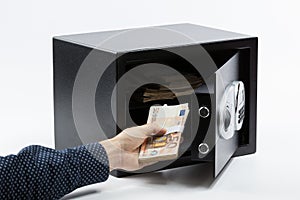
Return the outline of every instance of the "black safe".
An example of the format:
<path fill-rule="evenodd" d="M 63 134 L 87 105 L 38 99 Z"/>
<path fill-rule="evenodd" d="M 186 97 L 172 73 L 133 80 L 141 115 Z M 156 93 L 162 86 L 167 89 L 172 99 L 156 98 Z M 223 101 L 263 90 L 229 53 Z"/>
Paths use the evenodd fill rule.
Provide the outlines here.
<path fill-rule="evenodd" d="M 181 102 L 190 103 L 190 112 L 183 134 L 184 138 L 180 150 L 180 157 L 176 160 L 156 168 L 156 170 L 209 162 L 214 166 L 214 176 L 217 176 L 232 157 L 240 156 L 255 153 L 256 149 L 257 61 L 257 38 L 245 35 L 201 26 L 190 24 L 177 24 L 155 27 L 60 36 L 53 38 L 54 84 L 55 144 L 56 149 L 61 149 L 99 141 L 114 136 L 124 129 L 134 124 L 140 125 L 146 123 L 149 109 L 153 105 L 175 105 Z M 161 70 L 166 66 L 172 68 L 177 74 L 190 74 L 202 80 L 202 84 L 193 87 L 193 93 L 183 93 L 179 98 L 165 98 L 148 101 L 143 101 L 143 93 L 145 86 L 154 87 L 158 85 L 151 81 L 151 77 L 160 77 L 160 72 L 172 78 L 168 71 Z M 119 177 L 132 173 L 115 170 L 112 174 Z M 130 74 L 124 82 L 118 84 L 126 74 Z M 138 72 L 132 73 L 135 68 L 142 67 Z"/>

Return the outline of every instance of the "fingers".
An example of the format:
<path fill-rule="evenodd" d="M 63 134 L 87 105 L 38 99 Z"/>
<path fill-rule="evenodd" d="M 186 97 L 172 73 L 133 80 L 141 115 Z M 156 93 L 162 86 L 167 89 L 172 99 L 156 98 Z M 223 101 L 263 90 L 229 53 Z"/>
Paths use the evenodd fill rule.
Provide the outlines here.
<path fill-rule="evenodd" d="M 159 162 L 157 160 L 156 162 L 152 162 L 142 163 L 139 164 L 140 169 L 141 169 L 147 166 L 153 165 Z"/>

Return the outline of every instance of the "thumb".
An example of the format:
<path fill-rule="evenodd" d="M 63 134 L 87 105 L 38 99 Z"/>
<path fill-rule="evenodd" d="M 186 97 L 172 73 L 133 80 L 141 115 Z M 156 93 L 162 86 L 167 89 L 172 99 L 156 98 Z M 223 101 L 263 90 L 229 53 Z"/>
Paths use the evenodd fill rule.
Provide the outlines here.
<path fill-rule="evenodd" d="M 167 131 L 166 129 L 159 126 L 158 124 L 154 123 L 148 123 L 150 124 L 146 124 L 140 127 L 143 127 L 145 135 L 146 136 L 159 136 L 164 135 Z"/>
<path fill-rule="evenodd" d="M 123 131 L 123 134 L 125 134 L 131 137 L 132 138 L 138 138 L 143 140 L 147 138 L 147 137 L 154 136 L 160 136 L 165 134 L 167 130 L 163 128 L 161 128 L 158 124 L 152 123 L 151 124 L 147 124 L 140 126 L 128 128 Z"/>

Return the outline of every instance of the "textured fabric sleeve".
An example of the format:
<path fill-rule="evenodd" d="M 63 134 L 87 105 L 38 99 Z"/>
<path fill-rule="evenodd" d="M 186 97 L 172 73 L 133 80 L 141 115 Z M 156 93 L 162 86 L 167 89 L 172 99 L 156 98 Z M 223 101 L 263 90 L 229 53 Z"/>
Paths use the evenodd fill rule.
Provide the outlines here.
<path fill-rule="evenodd" d="M 78 188 L 87 185 L 102 182 L 108 179 L 109 173 L 109 167 L 108 158 L 105 150 L 99 143 L 95 143 L 77 147 L 72 149 L 59 150 L 60 151 L 40 146 L 30 146 L 23 149 L 16 155 L 10 155 L 6 157 L 0 157 L 0 199 L 58 199 Z"/>

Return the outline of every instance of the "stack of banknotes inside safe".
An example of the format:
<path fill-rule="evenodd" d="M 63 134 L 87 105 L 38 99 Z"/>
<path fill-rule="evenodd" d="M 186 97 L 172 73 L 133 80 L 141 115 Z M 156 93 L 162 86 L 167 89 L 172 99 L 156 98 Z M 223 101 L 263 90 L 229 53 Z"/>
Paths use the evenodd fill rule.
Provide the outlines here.
<path fill-rule="evenodd" d="M 204 84 L 204 82 L 203 78 L 198 75 L 197 75 L 190 73 L 186 73 L 188 74 L 178 75 L 171 74 L 158 76 L 157 79 L 163 83 L 163 85 L 155 84 L 148 84 L 141 87 L 137 90 L 135 91 L 137 95 L 133 95 L 135 101 L 140 102 L 146 103 L 148 102 L 164 100 L 171 100 L 175 99 L 180 96 L 183 96 L 192 94 L 196 88 L 197 88 Z M 183 78 L 184 76 L 185 80 Z"/>
<path fill-rule="evenodd" d="M 161 127 L 167 130 L 166 134 L 162 136 L 154 136 L 147 139 L 140 148 L 139 157 L 139 161 L 142 163 L 161 161 L 175 159 L 178 157 L 179 146 L 182 137 L 182 133 L 184 129 L 184 127 L 189 111 L 188 103 L 184 104 L 168 106 L 166 104 L 162 106 L 151 106 L 149 112 L 148 119 L 147 123 L 157 123 Z"/>
<path fill-rule="evenodd" d="M 197 88 L 204 83 L 202 78 L 198 76 L 191 74 L 184 74 L 185 79 L 187 80 L 189 84 L 186 84 L 186 82 L 181 80 L 179 76 L 177 75 L 171 75 L 163 77 L 162 76 L 163 81 L 167 84 L 167 87 L 161 86 L 144 87 L 143 100 L 144 103 L 147 102 L 159 100 L 164 99 L 174 99 L 179 96 L 189 95 L 193 93 L 193 89 Z M 175 91 L 176 95 L 173 93 Z"/>

